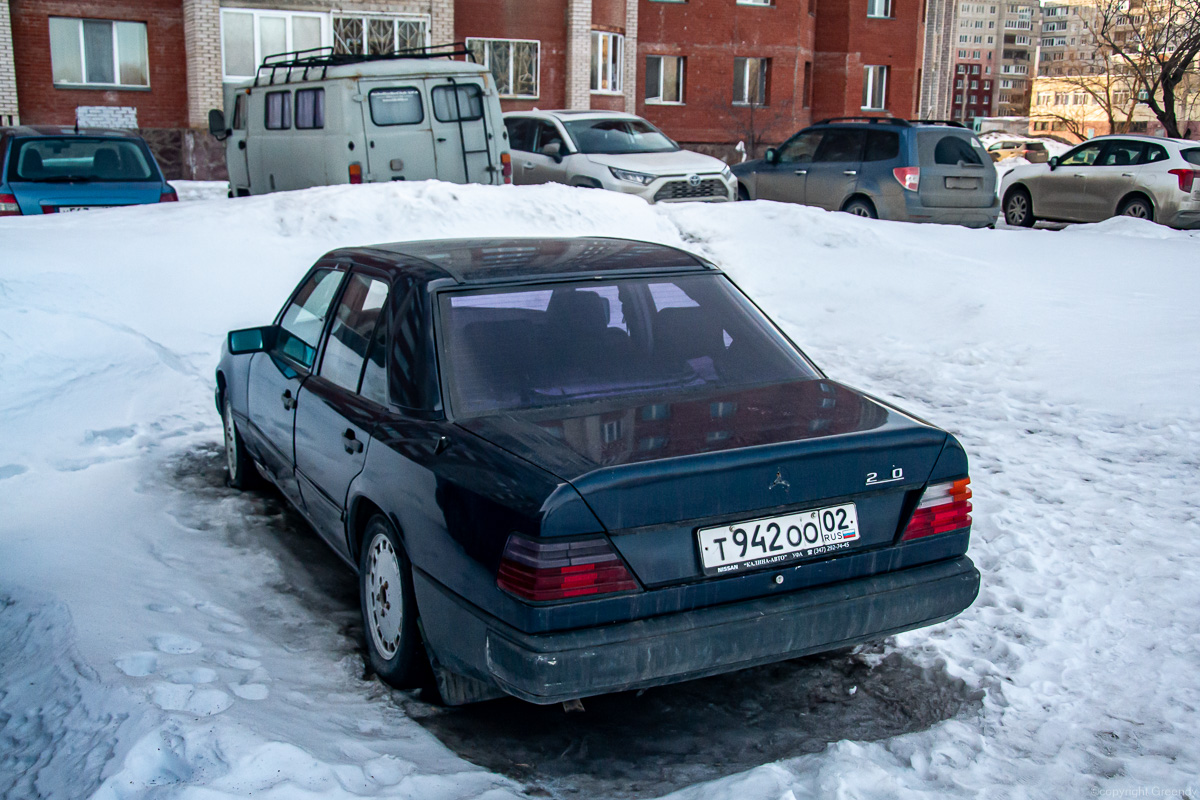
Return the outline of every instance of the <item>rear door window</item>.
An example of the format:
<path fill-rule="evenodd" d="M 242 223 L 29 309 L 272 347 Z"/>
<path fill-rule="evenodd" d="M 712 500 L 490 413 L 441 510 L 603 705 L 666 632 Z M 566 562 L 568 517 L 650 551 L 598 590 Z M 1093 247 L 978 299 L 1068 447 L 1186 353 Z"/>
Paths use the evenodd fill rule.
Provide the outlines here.
<path fill-rule="evenodd" d="M 526 152 L 533 152 L 536 132 L 538 121 L 530 118 L 517 117 L 504 119 L 509 138 L 510 149 Z"/>
<path fill-rule="evenodd" d="M 482 91 L 477 84 L 459 84 L 457 85 L 446 85 L 434 87 L 432 91 L 432 101 L 435 118 L 441 122 L 472 121 L 481 119 L 483 115 Z"/>
<path fill-rule="evenodd" d="M 960 163 L 969 164 L 982 164 L 981 158 L 971 145 L 970 141 L 962 137 L 954 135 L 947 135 L 939 139 L 934 149 L 934 163 L 941 165 L 956 165 Z"/>
<path fill-rule="evenodd" d="M 416 124 L 424 120 L 423 104 L 420 91 L 414 87 L 398 87 L 400 88 L 377 89 L 370 91 L 368 98 L 371 120 L 377 126 L 384 126 Z"/>
<path fill-rule="evenodd" d="M 865 131 L 854 129 L 830 129 L 825 131 L 820 144 L 817 149 L 813 159 L 814 163 L 827 162 L 855 162 L 861 160 L 863 148 L 865 141 Z"/>
<path fill-rule="evenodd" d="M 869 131 L 867 136 L 866 147 L 863 160 L 867 162 L 892 160 L 899 156 L 899 134 L 894 131 Z"/>
<path fill-rule="evenodd" d="M 1097 166 L 1126 166 L 1137 164 L 1142 157 L 1145 146 L 1142 142 L 1123 140 L 1108 141 L 1108 143 L 1096 162 Z"/>
<path fill-rule="evenodd" d="M 388 286 L 384 281 L 360 274 L 352 274 L 337 307 L 326 343 L 319 374 L 327 380 L 351 392 L 357 392 L 367 353 L 388 295 Z"/>
<path fill-rule="evenodd" d="M 333 269 L 322 269 L 316 271 L 306 280 L 282 314 L 279 334 L 275 350 L 307 369 L 312 367 L 318 342 L 325 323 L 326 317 L 344 273 Z"/>

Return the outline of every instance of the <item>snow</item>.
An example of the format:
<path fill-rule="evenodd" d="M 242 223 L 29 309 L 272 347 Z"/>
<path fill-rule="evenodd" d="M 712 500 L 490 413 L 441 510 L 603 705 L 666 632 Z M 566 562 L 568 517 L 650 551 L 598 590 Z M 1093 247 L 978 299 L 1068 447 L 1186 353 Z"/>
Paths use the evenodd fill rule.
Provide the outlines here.
<path fill-rule="evenodd" d="M 0 229 L 0 414 L 0 796 L 7 798 L 511 798 L 532 795 L 800 800 L 804 798 L 1030 797 L 1192 792 L 1200 785 L 1200 582 L 1198 447 L 1200 236 L 1126 218 L 1063 230 L 973 230 L 875 221 L 782 204 L 648 206 L 636 198 L 557 186 L 496 188 L 426 183 L 324 188 L 228 201 L 217 187 L 177 185 L 184 203 L 6 221 Z M 273 494 L 238 493 L 224 487 L 212 374 L 224 331 L 268 321 L 309 264 L 331 247 L 434 236 L 626 235 L 683 246 L 720 263 L 831 376 L 886 398 L 957 433 L 970 455 L 977 512 L 970 553 L 984 575 L 981 596 L 961 617 L 845 655 L 790 663 L 650 692 L 588 701 L 584 715 L 506 703 L 449 712 L 363 676 L 353 579 Z"/>

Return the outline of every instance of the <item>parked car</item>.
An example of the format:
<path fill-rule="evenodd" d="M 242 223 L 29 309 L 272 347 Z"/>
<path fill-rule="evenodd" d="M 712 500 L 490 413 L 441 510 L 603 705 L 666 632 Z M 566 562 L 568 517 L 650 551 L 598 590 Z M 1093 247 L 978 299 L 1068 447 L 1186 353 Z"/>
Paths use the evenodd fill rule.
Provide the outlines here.
<path fill-rule="evenodd" d="M 1043 165 L 1021 165 L 1014 168 L 1004 177 L 1001 190 L 1005 219 L 1010 225 L 1031 227 L 1038 219 L 1068 222 L 1096 222 L 1119 214 L 1147 219 L 1178 228 L 1200 228 L 1200 142 L 1133 135 L 1115 135 L 1093 138 Z"/>
<path fill-rule="evenodd" d="M 270 326 L 230 332 L 216 373 L 216 404 L 223 417 L 229 482 L 237 488 L 264 474 L 358 574 L 368 660 L 377 674 L 396 686 L 410 685 L 427 654 L 444 701 L 455 704 L 508 694 L 542 704 L 680 681 L 846 646 L 949 619 L 976 597 L 980 576 L 966 555 L 971 525 L 967 455 L 953 435 L 827 377 L 715 266 L 671 247 L 617 238 L 430 240 L 334 250 L 313 266 Z"/>
<path fill-rule="evenodd" d="M 683 149 L 648 121 L 631 114 L 605 111 L 522 111 L 506 113 L 504 117 L 514 161 L 514 183 L 520 185 L 554 182 L 577 186 L 606 189 L 637 195 L 650 202 L 701 201 L 726 201 L 735 199 L 737 184 L 728 166 L 720 159 Z"/>
<path fill-rule="evenodd" d="M 31 215 L 70 212 L 118 206 L 176 201 L 177 194 L 164 177 L 145 141 L 134 133 L 119 130 L 49 126 L 0 127 L 0 216 Z"/>
<path fill-rule="evenodd" d="M 325 185 L 435 179 L 458 183 L 504 184 L 510 181 L 510 160 L 496 86 L 488 68 L 464 61 L 440 60 L 444 56 L 468 54 L 466 50 L 438 48 L 386 57 L 336 54 L 328 47 L 269 56 L 263 61 L 254 80 L 225 87 L 225 109 L 233 109 L 229 120 L 221 110 L 210 111 L 210 132 L 225 143 L 231 197 Z"/>
<path fill-rule="evenodd" d="M 1044 143 L 1035 141 L 1011 140 L 1003 140 L 989 145 L 987 149 L 993 161 L 997 162 L 1018 157 L 1023 158 L 1031 163 L 1043 163 L 1048 161 L 1049 155 Z"/>
<path fill-rule="evenodd" d="M 921 123 L 892 118 L 850 117 L 822 121 L 800 131 L 779 147 L 768 149 L 765 158 L 734 166 L 742 199 L 763 199 L 806 204 L 865 217 L 918 222 L 955 223 L 977 228 L 993 225 L 997 219 L 996 176 L 989 157 L 975 134 L 956 123 Z"/>

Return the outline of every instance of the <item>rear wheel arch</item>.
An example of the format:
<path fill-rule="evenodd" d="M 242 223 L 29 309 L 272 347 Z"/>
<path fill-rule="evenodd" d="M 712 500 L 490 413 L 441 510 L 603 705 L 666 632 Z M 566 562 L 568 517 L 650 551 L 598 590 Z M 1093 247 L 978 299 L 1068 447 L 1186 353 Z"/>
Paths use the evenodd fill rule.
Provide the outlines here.
<path fill-rule="evenodd" d="M 347 512 L 347 533 L 350 556 L 357 562 L 363 545 L 363 536 L 370 520 L 376 515 L 382 515 L 390 521 L 399 538 L 403 541 L 403 534 L 398 525 L 376 504 L 365 496 L 359 496 L 352 500 Z"/>
<path fill-rule="evenodd" d="M 1018 182 L 1009 187 L 1005 192 L 1001 204 L 1001 214 L 1009 225 L 1022 225 L 1030 228 L 1037 220 L 1032 193 L 1026 185 Z M 1015 222 L 1009 219 L 1008 207 L 1011 200 L 1016 196 L 1023 196 L 1026 201 L 1026 219 L 1020 222 Z"/>
<path fill-rule="evenodd" d="M 1133 203 L 1137 201 L 1143 201 L 1149 209 L 1149 220 L 1154 221 L 1156 214 L 1156 208 L 1152 198 L 1144 192 L 1139 190 L 1132 190 L 1120 199 L 1116 207 L 1116 215 L 1124 215 L 1128 207 Z"/>
<path fill-rule="evenodd" d="M 851 209 L 863 207 L 870 210 L 870 214 L 855 214 L 859 216 L 866 216 L 872 218 L 879 218 L 877 206 L 869 196 L 861 192 L 856 192 L 849 197 L 841 206 L 841 212 L 857 213 Z"/>
<path fill-rule="evenodd" d="M 226 391 L 227 391 L 228 383 L 223 371 L 219 370 L 216 373 L 217 397 L 217 405 L 223 414 L 223 408 Z"/>

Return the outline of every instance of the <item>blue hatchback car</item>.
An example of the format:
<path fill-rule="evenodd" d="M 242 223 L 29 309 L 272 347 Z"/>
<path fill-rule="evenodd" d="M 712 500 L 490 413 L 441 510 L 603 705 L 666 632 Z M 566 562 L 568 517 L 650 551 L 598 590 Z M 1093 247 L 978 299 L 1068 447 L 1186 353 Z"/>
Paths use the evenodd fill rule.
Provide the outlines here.
<path fill-rule="evenodd" d="M 177 194 L 167 182 L 146 143 L 140 136 L 126 131 L 103 129 L 79 129 L 56 126 L 23 126 L 0 130 L 0 216 L 34 215 L 130 205 L 177 201 Z"/>

